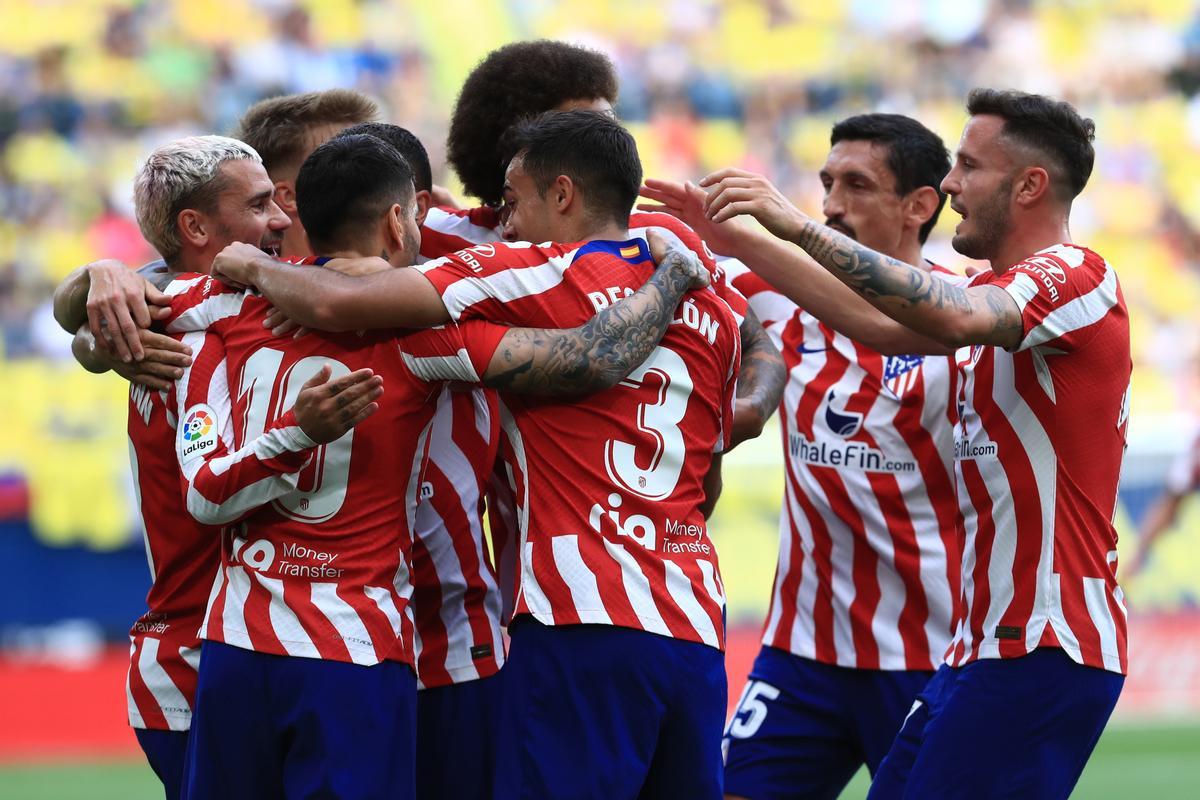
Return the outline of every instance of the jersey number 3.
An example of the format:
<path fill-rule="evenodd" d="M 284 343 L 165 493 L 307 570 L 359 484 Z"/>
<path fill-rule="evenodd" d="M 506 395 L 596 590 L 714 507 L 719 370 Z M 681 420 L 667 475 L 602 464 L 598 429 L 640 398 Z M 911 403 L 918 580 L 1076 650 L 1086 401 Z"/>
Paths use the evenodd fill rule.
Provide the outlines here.
<path fill-rule="evenodd" d="M 670 496 L 678 483 L 684 463 L 685 445 L 683 434 L 679 426 L 685 415 L 693 388 L 693 382 L 686 363 L 675 351 L 659 346 L 645 362 L 631 373 L 620 385 L 650 392 L 651 401 L 640 404 L 637 409 L 637 427 L 643 435 L 639 444 L 609 439 L 605 447 L 605 459 L 608 475 L 615 484 L 636 495 L 653 500 L 661 500 Z"/>

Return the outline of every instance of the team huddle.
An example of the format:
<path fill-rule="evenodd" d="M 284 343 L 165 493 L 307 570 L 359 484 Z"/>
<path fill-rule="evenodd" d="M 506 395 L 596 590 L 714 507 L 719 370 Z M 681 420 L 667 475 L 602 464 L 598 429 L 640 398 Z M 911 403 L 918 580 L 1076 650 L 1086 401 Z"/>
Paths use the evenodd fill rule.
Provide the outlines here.
<path fill-rule="evenodd" d="M 941 138 L 908 116 L 863 113 L 835 124 L 823 169 L 825 224 L 806 217 L 763 176 L 728 168 L 690 184 L 644 178 L 635 141 L 615 117 L 616 71 L 604 55 L 559 41 L 511 44 L 488 55 L 465 81 L 451 118 L 447 158 L 478 207 L 465 208 L 434 184 L 425 146 L 358 92 L 338 90 L 265 99 L 246 111 L 234 137 L 194 136 L 157 147 L 138 172 L 133 196 L 140 229 L 163 258 L 137 270 L 106 260 L 80 267 L 56 291 L 55 311 L 84 367 L 128 378 L 130 455 L 153 579 L 147 613 L 134 624 L 127 691 L 130 723 L 169 798 L 835 798 L 863 764 L 871 771 L 871 798 L 1068 797 L 1117 702 L 1127 666 L 1125 612 L 1116 576 L 1115 492 L 1125 442 L 1131 365 L 1127 311 L 1113 268 L 1069 236 L 1069 208 L 1092 172 L 1094 126 L 1064 102 L 1013 91 L 975 89 L 953 165 Z M 758 434 L 779 409 L 786 470 L 778 565 L 760 653 L 727 721 L 724 585 L 706 520 L 720 497 L 723 452 Z M 946 199 L 961 218 L 952 245 L 992 268 L 965 278 L 921 256 Z"/>

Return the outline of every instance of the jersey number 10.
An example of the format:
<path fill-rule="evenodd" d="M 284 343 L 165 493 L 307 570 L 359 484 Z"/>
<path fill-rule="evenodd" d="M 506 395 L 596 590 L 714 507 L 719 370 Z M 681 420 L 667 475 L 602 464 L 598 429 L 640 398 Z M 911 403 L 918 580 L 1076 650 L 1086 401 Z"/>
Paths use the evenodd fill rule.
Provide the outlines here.
<path fill-rule="evenodd" d="M 247 401 L 243 443 L 262 435 L 267 424 L 277 419 L 293 407 L 301 388 L 325 366 L 331 367 L 331 381 L 351 372 L 350 368 L 335 359 L 320 356 L 311 356 L 300 359 L 281 372 L 284 352 L 269 348 L 261 348 L 248 358 L 241 372 L 238 402 Z M 346 498 L 354 433 L 352 429 L 336 441 L 319 447 L 313 460 L 302 473 L 300 487 L 306 487 L 274 500 L 272 506 L 280 513 L 299 522 L 315 524 L 327 521 L 338 513 Z"/>

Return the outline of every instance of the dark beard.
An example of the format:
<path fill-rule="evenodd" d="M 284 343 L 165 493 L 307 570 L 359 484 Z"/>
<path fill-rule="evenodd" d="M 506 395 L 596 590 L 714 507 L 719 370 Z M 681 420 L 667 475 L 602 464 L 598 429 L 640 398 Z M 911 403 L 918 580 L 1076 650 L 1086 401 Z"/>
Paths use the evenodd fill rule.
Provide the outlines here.
<path fill-rule="evenodd" d="M 991 261 L 1009 232 L 1010 224 L 1010 215 L 1009 200 L 1012 184 L 1011 179 L 1004 183 L 990 199 L 987 204 L 977 209 L 971 214 L 975 230 L 971 235 L 955 235 L 952 239 L 952 247 L 962 255 L 973 259 Z"/>

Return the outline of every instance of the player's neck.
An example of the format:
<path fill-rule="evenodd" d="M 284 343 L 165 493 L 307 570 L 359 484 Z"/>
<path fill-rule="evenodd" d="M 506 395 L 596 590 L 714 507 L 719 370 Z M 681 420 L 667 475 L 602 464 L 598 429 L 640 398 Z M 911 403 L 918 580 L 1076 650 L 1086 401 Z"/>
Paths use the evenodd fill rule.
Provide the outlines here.
<path fill-rule="evenodd" d="M 915 237 L 911 242 L 903 242 L 892 252 L 885 253 L 889 256 L 905 263 L 927 271 L 931 269 L 931 265 L 923 256 L 921 244 Z"/>
<path fill-rule="evenodd" d="M 576 236 L 572 241 L 624 241 L 630 238 L 627 226 L 621 225 L 614 222 L 609 222 L 600 226 L 592 225 L 579 232 L 583 235 Z"/>
<path fill-rule="evenodd" d="M 1015 225 L 1002 242 L 997 253 L 991 260 L 991 267 L 995 273 L 1002 274 L 1016 264 L 1041 251 L 1052 246 L 1072 241 L 1067 218 L 1063 215 L 1038 219 L 1025 219 L 1021 225 Z"/>
<path fill-rule="evenodd" d="M 207 274 L 211 273 L 212 262 L 219 251 L 210 253 L 208 249 L 199 250 L 184 248 L 175 258 L 167 261 L 168 270 L 174 273 L 192 273 Z"/>

